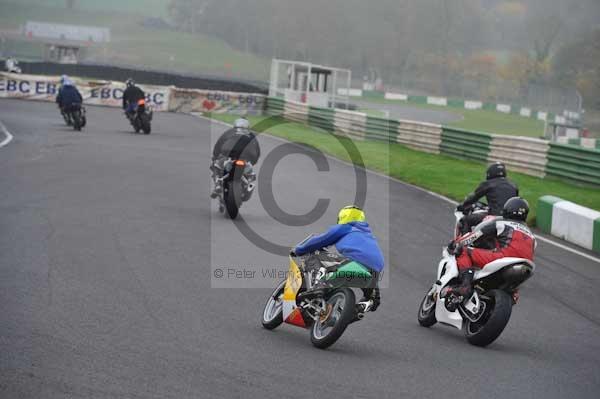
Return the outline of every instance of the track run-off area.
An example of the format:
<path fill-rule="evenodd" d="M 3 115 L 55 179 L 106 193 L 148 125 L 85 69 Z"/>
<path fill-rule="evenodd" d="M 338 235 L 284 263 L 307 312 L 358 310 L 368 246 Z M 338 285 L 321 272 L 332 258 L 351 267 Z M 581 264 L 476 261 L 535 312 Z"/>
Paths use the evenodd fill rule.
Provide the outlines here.
<path fill-rule="evenodd" d="M 386 277 L 380 310 L 349 326 L 339 341 L 325 352 L 311 346 L 308 331 L 286 325 L 269 332 L 259 324 L 263 305 L 278 280 L 231 276 L 230 280 L 215 279 L 215 270 L 257 268 L 287 270 L 287 258 L 261 249 L 240 233 L 239 222 L 224 218 L 209 197 L 211 146 L 225 127 L 187 114 L 156 113 L 151 135 L 135 135 L 119 109 L 87 107 L 88 125 L 79 133 L 65 126 L 55 104 L 0 99 L 0 120 L 14 139 L 0 149 L 0 398 L 315 398 L 422 398 L 426 397 L 473 398 L 491 397 L 598 398 L 600 391 L 600 263 L 539 240 L 535 275 L 521 287 L 521 298 L 505 331 L 496 342 L 484 349 L 468 345 L 461 332 L 438 324 L 428 330 L 417 325 L 418 304 L 434 280 L 442 246 L 450 240 L 453 224 L 452 204 L 421 190 L 368 172 L 365 213 L 386 254 Z M 290 154 L 278 163 L 271 182 L 276 203 L 288 213 L 308 213 L 320 197 L 330 199 L 325 216 L 307 226 L 289 226 L 269 216 L 258 193 L 240 209 L 243 220 L 265 239 L 289 246 L 335 222 L 336 209 L 355 201 L 354 168 L 329 159 L 327 171 L 318 171 L 313 161 L 302 154 Z M 262 163 L 283 141 L 261 134 Z"/>

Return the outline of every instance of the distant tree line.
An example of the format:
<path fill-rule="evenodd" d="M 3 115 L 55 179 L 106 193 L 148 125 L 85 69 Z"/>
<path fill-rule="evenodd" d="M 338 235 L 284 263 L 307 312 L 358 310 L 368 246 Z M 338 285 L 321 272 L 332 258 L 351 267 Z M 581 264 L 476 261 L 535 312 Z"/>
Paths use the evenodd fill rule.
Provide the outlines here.
<path fill-rule="evenodd" d="M 501 93 L 506 96 L 525 96 L 528 85 L 555 82 L 582 87 L 598 77 L 597 69 L 592 72 L 574 68 L 572 55 L 587 58 L 595 56 L 577 50 L 592 33 L 600 21 L 600 1 L 596 0 L 374 0 L 170 0 L 169 11 L 173 24 L 178 30 L 216 36 L 237 49 L 262 56 L 301 60 L 351 68 L 359 77 L 373 70 L 387 83 L 404 87 L 416 84 L 429 92 L 455 96 L 469 96 L 465 89 L 474 84 L 483 97 L 493 98 Z"/>

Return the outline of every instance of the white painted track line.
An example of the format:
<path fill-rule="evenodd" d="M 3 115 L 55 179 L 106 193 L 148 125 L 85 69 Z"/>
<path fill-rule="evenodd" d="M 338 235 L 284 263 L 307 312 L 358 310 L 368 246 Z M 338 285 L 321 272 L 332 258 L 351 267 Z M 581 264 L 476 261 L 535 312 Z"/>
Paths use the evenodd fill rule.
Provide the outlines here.
<path fill-rule="evenodd" d="M 0 148 L 4 147 L 5 146 L 12 141 L 13 137 L 8 131 L 5 126 L 1 121 L 0 124 L 0 131 L 2 131 L 5 136 L 5 138 L 4 140 L 0 142 Z"/>

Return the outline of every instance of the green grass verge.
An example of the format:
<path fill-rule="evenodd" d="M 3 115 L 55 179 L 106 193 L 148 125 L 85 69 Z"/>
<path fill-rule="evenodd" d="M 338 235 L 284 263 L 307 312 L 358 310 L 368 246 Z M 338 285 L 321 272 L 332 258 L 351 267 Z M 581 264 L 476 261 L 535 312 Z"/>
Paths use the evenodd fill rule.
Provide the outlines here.
<path fill-rule="evenodd" d="M 544 122 L 533 118 L 528 118 L 513 114 L 508 114 L 487 110 L 467 110 L 463 108 L 438 106 L 429 104 L 411 103 L 399 100 L 386 100 L 381 93 L 366 93 L 363 99 L 374 104 L 386 104 L 403 105 L 410 107 L 449 111 L 457 114 L 463 116 L 463 119 L 458 121 L 447 124 L 448 126 L 470 130 L 481 131 L 494 134 L 524 136 L 540 138 L 544 134 Z"/>
<path fill-rule="evenodd" d="M 544 122 L 536 119 L 523 117 L 517 115 L 507 114 L 492 111 L 482 110 L 461 110 L 460 112 L 464 118 L 463 120 L 449 123 L 448 126 L 470 130 L 483 131 L 488 133 L 506 135 L 526 136 L 539 138 L 544 136 Z M 458 110 L 456 107 L 451 109 Z"/>
<path fill-rule="evenodd" d="M 477 186 L 484 177 L 486 166 L 481 163 L 457 159 L 442 155 L 437 155 L 416 151 L 399 144 L 389 144 L 373 141 L 353 141 L 363 158 L 366 167 L 387 174 L 404 181 L 460 201 Z M 544 195 L 553 195 L 593 209 L 600 210 L 600 189 L 574 185 L 552 178 L 541 179 L 523 174 L 510 172 L 510 178 L 519 185 L 521 195 L 529 201 L 531 209 L 529 223 L 535 223 L 536 210 L 538 198 Z M 280 118 L 273 118 L 273 127 L 264 130 L 269 134 L 315 147 L 323 152 L 350 162 L 349 156 L 340 142 L 347 139 L 336 137 L 326 132 L 300 124 L 288 122 Z M 219 114 L 206 115 L 225 122 L 231 123 L 238 116 Z M 249 117 L 253 125 L 267 118 L 268 117 Z"/>

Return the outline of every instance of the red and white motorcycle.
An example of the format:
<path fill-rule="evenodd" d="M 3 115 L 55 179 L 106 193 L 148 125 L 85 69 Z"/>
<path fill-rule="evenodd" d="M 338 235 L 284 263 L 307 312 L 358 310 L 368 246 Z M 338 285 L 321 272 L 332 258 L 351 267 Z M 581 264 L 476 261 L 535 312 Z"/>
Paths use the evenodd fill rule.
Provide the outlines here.
<path fill-rule="evenodd" d="M 455 256 L 449 253 L 448 249 L 444 247 L 442 260 L 439 262 L 436 280 L 421 302 L 418 314 L 419 324 L 425 327 L 430 327 L 438 322 L 463 330 L 468 342 L 477 346 L 487 346 L 498 338 L 508 323 L 512 310 L 512 306 L 516 304 L 519 298 L 518 287 L 532 275 L 535 269 L 535 264 L 528 259 L 508 257 L 492 261 L 474 273 L 473 284 L 473 295 L 469 298 L 456 297 L 453 294 L 441 299 L 440 294 L 445 287 L 457 284 L 459 273 Z"/>

